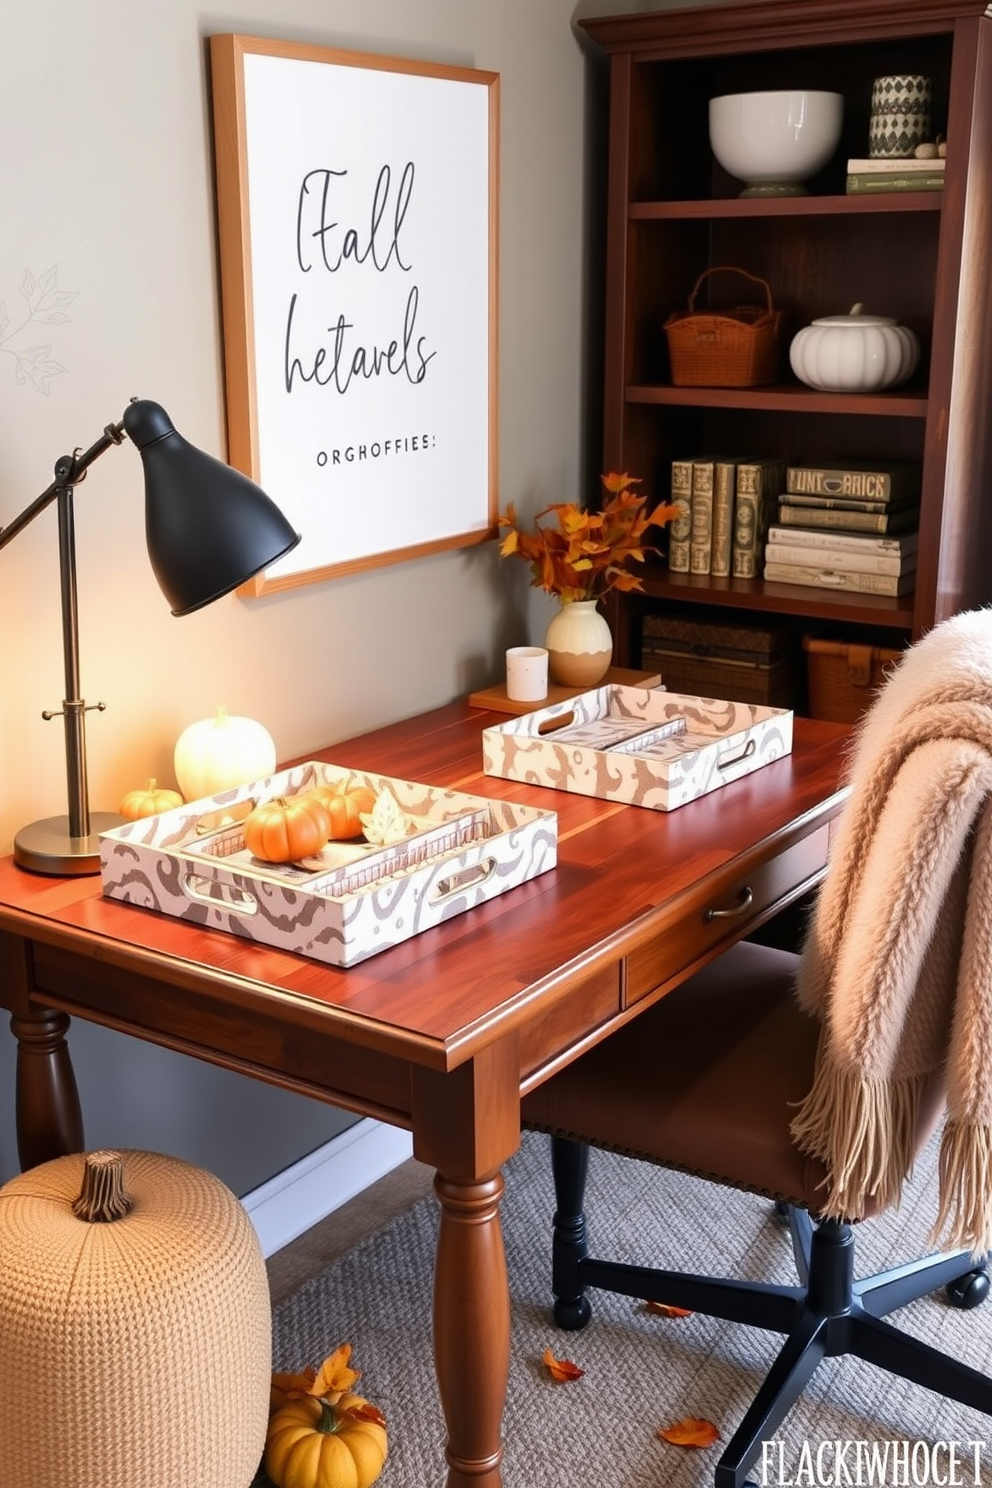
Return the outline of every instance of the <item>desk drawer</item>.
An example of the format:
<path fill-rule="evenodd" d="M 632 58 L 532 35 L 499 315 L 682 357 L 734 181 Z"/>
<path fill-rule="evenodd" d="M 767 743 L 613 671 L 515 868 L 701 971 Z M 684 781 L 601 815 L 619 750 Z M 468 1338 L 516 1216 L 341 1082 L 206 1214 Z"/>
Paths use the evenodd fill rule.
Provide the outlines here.
<path fill-rule="evenodd" d="M 662 926 L 657 935 L 628 955 L 624 1005 L 630 1007 L 662 983 L 677 977 L 712 950 L 745 937 L 773 909 L 788 902 L 826 867 L 830 827 L 826 824 L 771 859 L 723 886 L 699 895 L 698 906 L 687 910 L 684 904 L 674 912 L 671 927 Z"/>
<path fill-rule="evenodd" d="M 621 1008 L 619 965 L 615 962 L 586 979 L 545 1008 L 540 1017 L 529 1021 L 521 1031 L 521 1073 L 525 1081 L 555 1056 L 561 1054 L 596 1027 L 617 1016 Z"/>

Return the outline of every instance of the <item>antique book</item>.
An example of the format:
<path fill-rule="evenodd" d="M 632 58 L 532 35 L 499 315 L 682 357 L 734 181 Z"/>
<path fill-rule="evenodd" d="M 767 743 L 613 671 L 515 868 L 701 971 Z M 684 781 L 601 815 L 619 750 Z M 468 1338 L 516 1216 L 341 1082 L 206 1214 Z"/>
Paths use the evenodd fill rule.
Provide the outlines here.
<path fill-rule="evenodd" d="M 924 173 L 936 174 L 944 170 L 946 165 L 946 157 L 937 157 L 929 159 L 921 159 L 912 157 L 883 157 L 849 158 L 847 162 L 847 172 L 853 174 L 876 173 L 887 174 Z"/>
<path fill-rule="evenodd" d="M 797 584 L 809 587 L 891 596 L 898 596 L 910 591 L 915 583 L 915 571 L 897 575 L 882 575 L 798 564 L 780 563 L 769 560 L 764 565 L 765 580 Z"/>
<path fill-rule="evenodd" d="M 766 533 L 785 479 L 785 462 L 775 457 L 750 461 L 738 461 L 736 475 L 733 565 L 733 576 L 748 578 L 760 576 Z"/>
<path fill-rule="evenodd" d="M 829 496 L 817 496 L 805 495 L 793 492 L 784 492 L 780 498 L 781 503 L 789 506 L 839 510 L 883 512 L 889 509 L 890 503 L 885 500 L 860 500 Z"/>
<path fill-rule="evenodd" d="M 829 529 L 810 529 L 773 525 L 768 532 L 768 546 L 787 545 L 797 547 L 820 549 L 847 550 L 864 553 L 871 552 L 908 556 L 916 553 L 918 546 L 918 532 L 914 530 L 901 535 L 885 536 L 845 532 Z"/>
<path fill-rule="evenodd" d="M 714 459 L 700 459 L 693 462 L 691 506 L 690 559 L 689 572 L 700 575 L 709 575 L 711 562 L 714 471 Z"/>
<path fill-rule="evenodd" d="M 671 572 L 689 572 L 690 553 L 692 473 L 694 458 L 677 458 L 672 461 L 670 489 L 671 502 L 679 509 L 672 518 L 668 528 L 668 565 Z"/>
<path fill-rule="evenodd" d="M 906 532 L 917 527 L 919 519 L 919 507 L 915 505 L 895 508 L 879 513 L 803 507 L 799 508 L 780 503 L 778 509 L 778 524 L 784 526 L 832 529 L 842 531 L 868 532 L 881 534 Z"/>
<path fill-rule="evenodd" d="M 921 461 L 866 462 L 825 468 L 803 465 L 787 466 L 785 490 L 788 494 L 854 500 L 889 501 L 900 498 L 906 499 L 919 495 L 922 472 Z"/>
<path fill-rule="evenodd" d="M 726 577 L 731 575 L 732 569 L 736 472 L 736 460 L 721 459 L 714 462 L 713 482 L 712 536 L 710 573 L 715 576 Z"/>
<path fill-rule="evenodd" d="M 904 191 L 938 191 L 944 188 L 944 176 L 940 173 L 905 173 L 898 175 L 879 172 L 875 173 L 847 174 L 846 182 L 846 194 L 862 194 Z"/>
<path fill-rule="evenodd" d="M 916 552 L 907 554 L 865 551 L 849 548 L 815 548 L 770 541 L 766 547 L 766 563 L 787 564 L 800 567 L 815 565 L 827 569 L 855 573 L 898 575 L 915 571 L 917 564 Z"/>

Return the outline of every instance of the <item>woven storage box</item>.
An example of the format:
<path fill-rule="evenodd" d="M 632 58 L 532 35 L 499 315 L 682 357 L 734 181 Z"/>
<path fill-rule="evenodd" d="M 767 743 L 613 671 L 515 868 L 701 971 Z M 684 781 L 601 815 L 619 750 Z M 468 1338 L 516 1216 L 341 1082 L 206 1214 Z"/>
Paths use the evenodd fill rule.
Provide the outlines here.
<path fill-rule="evenodd" d="M 175 1158 L 136 1151 L 65 1156 L 12 1178 L 0 1191 L 0 1488 L 249 1488 L 264 1450 L 271 1375 L 271 1307 L 265 1266 L 255 1232 L 241 1203 L 215 1176 Z M 91 1202 L 82 1215 L 73 1206 L 83 1192 Z"/>
<path fill-rule="evenodd" d="M 647 614 L 642 621 L 642 666 L 660 671 L 663 685 L 673 691 L 781 707 L 793 707 L 801 678 L 800 653 L 790 630 L 782 626 L 726 625 Z"/>
<path fill-rule="evenodd" d="M 808 690 L 811 715 L 823 720 L 856 723 L 873 701 L 876 692 L 885 680 L 887 670 L 903 653 L 895 649 L 812 637 L 807 635 L 802 638 L 807 655 Z"/>
<path fill-rule="evenodd" d="M 699 276 L 689 297 L 687 310 L 671 313 L 664 325 L 668 343 L 672 382 L 677 385 L 699 386 L 747 387 L 774 382 L 778 374 L 783 313 L 773 307 L 771 291 L 767 282 L 740 269 L 727 266 L 708 269 Z M 723 310 L 696 311 L 696 299 L 705 280 L 716 274 L 738 275 L 764 292 L 764 305 L 740 305 Z"/>

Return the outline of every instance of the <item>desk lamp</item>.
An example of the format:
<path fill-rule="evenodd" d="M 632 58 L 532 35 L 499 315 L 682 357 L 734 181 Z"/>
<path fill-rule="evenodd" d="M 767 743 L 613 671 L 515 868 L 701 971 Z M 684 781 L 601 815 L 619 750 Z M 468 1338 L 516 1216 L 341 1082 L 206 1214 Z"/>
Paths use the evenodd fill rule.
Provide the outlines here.
<path fill-rule="evenodd" d="M 164 410 L 154 402 L 133 399 L 118 424 L 110 425 L 88 450 L 59 458 L 51 485 L 0 533 L 1 550 L 53 502 L 57 501 L 65 694 L 61 710 L 43 712 L 44 719 L 64 718 L 68 814 L 27 825 L 15 836 L 14 859 L 21 867 L 49 875 L 86 875 L 100 871 L 99 833 L 122 823 L 115 814 L 89 812 L 85 748 L 85 703 L 80 694 L 73 507 L 73 492 L 95 459 L 128 436 L 140 452 L 145 474 L 146 541 L 153 571 L 174 615 L 186 615 L 218 599 L 290 550 L 301 540 L 273 502 L 247 477 L 183 440 Z M 89 706 L 103 711 L 103 702 Z"/>

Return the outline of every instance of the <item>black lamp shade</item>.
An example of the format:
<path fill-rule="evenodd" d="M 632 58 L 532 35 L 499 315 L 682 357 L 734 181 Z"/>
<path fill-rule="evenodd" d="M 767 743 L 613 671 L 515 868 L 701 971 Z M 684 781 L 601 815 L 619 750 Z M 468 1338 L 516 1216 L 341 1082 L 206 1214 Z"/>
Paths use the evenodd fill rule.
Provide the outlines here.
<path fill-rule="evenodd" d="M 153 571 L 174 615 L 186 615 L 223 596 L 294 548 L 301 539 L 276 506 L 255 483 L 223 462 L 187 443 L 177 432 L 163 407 L 146 399 L 130 403 L 123 414 L 124 429 L 140 453 L 145 473 L 146 542 Z"/>

